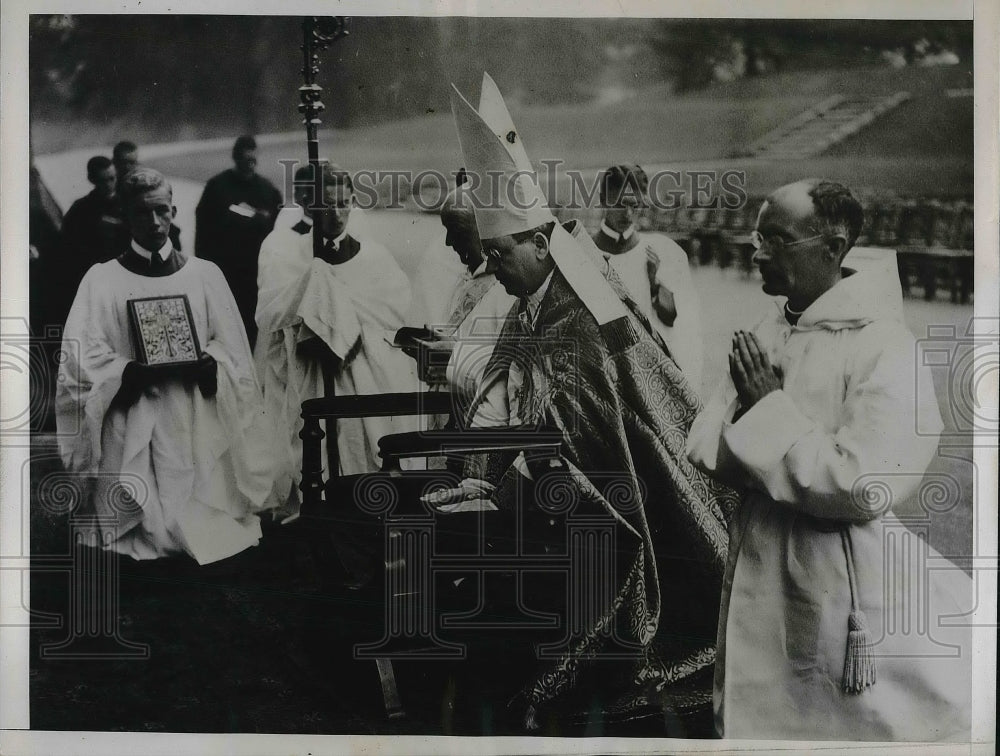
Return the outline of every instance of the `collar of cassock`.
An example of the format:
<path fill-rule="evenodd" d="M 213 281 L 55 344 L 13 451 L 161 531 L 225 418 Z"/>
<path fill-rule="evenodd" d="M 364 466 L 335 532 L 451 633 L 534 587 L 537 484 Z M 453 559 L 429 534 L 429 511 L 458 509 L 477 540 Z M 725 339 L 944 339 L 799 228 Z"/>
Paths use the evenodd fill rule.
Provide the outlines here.
<path fill-rule="evenodd" d="M 169 258 L 173 250 L 172 244 L 169 240 L 158 250 L 154 252 L 147 250 L 140 245 L 133 239 L 131 241 L 131 247 L 134 252 L 150 263 L 151 267 L 159 263 L 165 263 Z M 154 253 L 160 260 L 154 262 L 153 257 Z"/>
<path fill-rule="evenodd" d="M 805 311 L 797 312 L 791 309 L 786 302 L 783 309 L 783 313 L 786 320 L 790 325 L 795 326 Z"/>
<path fill-rule="evenodd" d="M 625 231 L 619 233 L 610 228 L 604 221 L 602 221 L 600 227 L 601 232 L 615 242 L 620 243 L 628 240 L 635 234 L 635 228 L 634 224 L 629 226 Z"/>
<path fill-rule="evenodd" d="M 152 252 L 138 245 L 135 240 L 131 240 L 129 245 L 121 255 L 117 258 L 122 266 L 127 270 L 138 275 L 150 277 L 159 277 L 171 275 L 181 269 L 185 263 L 185 259 L 174 249 L 169 241 L 160 249 Z"/>
<path fill-rule="evenodd" d="M 323 247 L 325 253 L 338 252 L 341 245 L 348 236 L 348 231 L 346 228 L 339 236 L 332 240 L 325 240 Z M 311 218 L 303 214 L 303 215 L 296 224 L 292 226 L 292 230 L 301 235 L 304 235 L 311 232 L 313 227 L 313 222 Z"/>
<path fill-rule="evenodd" d="M 319 258 L 331 265 L 338 265 L 343 264 L 354 258 L 360 250 L 360 243 L 353 237 L 345 231 L 335 239 L 326 241 L 322 248 Z"/>
<path fill-rule="evenodd" d="M 341 244 L 348 234 L 346 228 L 339 236 L 334 239 L 325 241 L 324 248 L 331 251 L 338 251 Z"/>
<path fill-rule="evenodd" d="M 619 233 L 610 228 L 602 221 L 599 231 L 593 239 L 594 243 L 605 256 L 622 254 L 631 250 L 638 244 L 639 240 L 634 225 L 630 225 L 625 231 Z"/>

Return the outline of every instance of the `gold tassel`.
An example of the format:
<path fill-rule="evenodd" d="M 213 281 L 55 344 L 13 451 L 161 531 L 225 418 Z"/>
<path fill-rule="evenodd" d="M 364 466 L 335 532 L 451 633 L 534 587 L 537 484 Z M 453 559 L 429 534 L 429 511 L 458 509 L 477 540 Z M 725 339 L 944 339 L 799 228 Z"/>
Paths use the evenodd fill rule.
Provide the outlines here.
<path fill-rule="evenodd" d="M 876 680 L 876 671 L 873 644 L 866 615 L 859 610 L 850 612 L 848 623 L 849 629 L 843 675 L 843 689 L 845 693 L 855 695 L 863 692 L 874 684 Z"/>
<path fill-rule="evenodd" d="M 876 669 L 873 643 L 867 618 L 860 608 L 852 545 L 848 525 L 841 530 L 843 548 L 845 553 L 852 608 L 848 620 L 848 635 L 843 674 L 842 688 L 844 693 L 851 695 L 859 695 L 876 683 Z"/>

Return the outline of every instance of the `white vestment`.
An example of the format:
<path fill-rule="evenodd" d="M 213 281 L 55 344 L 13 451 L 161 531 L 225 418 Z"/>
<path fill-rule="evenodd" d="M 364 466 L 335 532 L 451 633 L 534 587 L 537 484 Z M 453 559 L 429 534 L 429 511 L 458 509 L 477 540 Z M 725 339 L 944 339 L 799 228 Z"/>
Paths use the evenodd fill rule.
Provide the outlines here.
<path fill-rule="evenodd" d="M 301 480 L 302 444 L 298 434 L 302 427 L 301 403 L 325 395 L 321 365 L 314 359 L 299 355 L 298 344 L 318 336 L 343 362 L 334 379 L 337 396 L 419 391 L 414 362 L 390 344 L 410 302 L 409 282 L 390 253 L 375 242 L 364 240 L 357 255 L 335 266 L 313 257 L 311 233 L 300 234 L 288 227 L 276 228 L 263 242 L 259 260 L 257 322 L 259 332 L 254 354 L 267 412 L 281 429 L 272 440 L 274 455 L 280 458 L 280 471 L 275 487 L 275 506 L 297 500 L 297 487 Z M 340 420 L 336 426 L 341 476 L 379 470 L 378 441 L 383 435 L 417 429 L 415 418 L 370 417 Z"/>
<path fill-rule="evenodd" d="M 445 242 L 448 233 L 442 228 L 431 241 L 421 258 L 412 281 L 412 304 L 406 315 L 406 323 L 412 326 L 437 326 L 447 323 L 453 296 L 468 271 L 457 254 Z"/>
<path fill-rule="evenodd" d="M 692 425 L 688 443 L 689 457 L 702 469 L 747 491 L 730 528 L 730 549 L 721 608 L 715 694 L 716 728 L 726 738 L 857 740 L 964 740 L 970 733 L 969 619 L 962 616 L 972 605 L 971 580 L 904 526 L 889 510 L 916 491 L 936 449 L 941 423 L 930 374 L 918 359 L 915 341 L 903 323 L 899 280 L 894 267 L 851 274 L 818 298 L 791 327 L 779 308 L 753 331 L 782 375 L 782 388 L 765 396 L 733 424 L 737 401 L 731 377 Z M 853 594 L 868 620 L 874 644 L 876 683 L 858 695 L 841 691 Z M 856 589 L 849 579 L 847 548 L 852 549 Z M 922 434 L 916 433 L 916 417 L 921 418 Z"/>
<path fill-rule="evenodd" d="M 452 335 L 455 345 L 447 367 L 447 378 L 450 388 L 468 401 L 473 398 L 480 386 L 486 366 L 492 354 L 499 334 L 507 315 L 518 299 L 507 293 L 503 286 L 492 275 L 483 273 L 495 281 L 457 327 Z"/>
<path fill-rule="evenodd" d="M 454 251 L 445 244 L 446 231 L 434 238 L 424 254 L 413 283 L 415 295 L 408 319 L 411 324 L 427 325 L 444 333 L 455 342 L 446 371 L 449 390 L 455 392 L 466 402 L 471 400 L 478 389 L 501 327 L 516 298 L 508 294 L 492 273 L 487 273 L 485 260 L 475 272 L 468 270 Z M 442 427 L 447 417 L 428 417 L 426 423 L 428 428 Z"/>
<path fill-rule="evenodd" d="M 61 366 L 57 400 L 57 422 L 61 455 L 67 470 L 80 475 L 97 512 L 102 545 L 138 559 L 150 559 L 184 551 L 203 564 L 226 558 L 256 544 L 261 533 L 256 511 L 263 507 L 273 481 L 273 468 L 265 446 L 271 433 L 265 419 L 249 346 L 234 299 L 221 272 L 213 263 L 191 257 L 176 273 L 152 278 L 131 272 L 116 260 L 94 265 L 85 275 L 71 309 L 64 334 L 64 350 L 69 359 Z M 121 387 L 124 366 L 137 357 L 125 304 L 128 299 L 186 294 L 201 348 L 217 361 L 217 394 L 206 400 L 197 386 L 177 379 L 165 380 L 148 389 L 131 408 L 111 403 Z"/>
<path fill-rule="evenodd" d="M 641 310 L 658 330 L 678 365 L 696 391 L 700 391 L 703 356 L 701 329 L 700 300 L 692 281 L 687 255 L 677 243 L 662 234 L 644 233 L 640 237 L 637 245 L 627 252 L 605 255 Z M 668 326 L 659 319 L 652 305 L 650 280 L 647 270 L 647 262 L 651 256 L 660 261 L 654 280 L 672 293 L 677 314 L 672 326 Z"/>

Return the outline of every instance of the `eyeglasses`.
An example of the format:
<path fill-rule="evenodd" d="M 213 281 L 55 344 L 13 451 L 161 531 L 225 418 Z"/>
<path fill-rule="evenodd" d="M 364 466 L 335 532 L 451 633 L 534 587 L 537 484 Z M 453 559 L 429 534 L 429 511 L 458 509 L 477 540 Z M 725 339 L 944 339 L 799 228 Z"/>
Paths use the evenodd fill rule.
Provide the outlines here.
<path fill-rule="evenodd" d="M 756 250 L 761 249 L 765 243 L 769 244 L 774 251 L 779 252 L 785 248 L 796 246 L 811 241 L 823 238 L 823 234 L 821 234 L 787 243 L 780 235 L 772 235 L 765 237 L 756 229 L 750 232 L 750 239 L 751 243 Z"/>
<path fill-rule="evenodd" d="M 495 247 L 486 247 L 482 249 L 487 260 L 499 264 L 503 253 Z"/>

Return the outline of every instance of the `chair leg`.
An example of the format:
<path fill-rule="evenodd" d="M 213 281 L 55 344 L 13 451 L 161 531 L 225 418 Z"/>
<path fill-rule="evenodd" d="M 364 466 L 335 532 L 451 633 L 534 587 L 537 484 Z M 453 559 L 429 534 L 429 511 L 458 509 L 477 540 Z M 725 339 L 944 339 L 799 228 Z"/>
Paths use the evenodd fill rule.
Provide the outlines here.
<path fill-rule="evenodd" d="M 375 659 L 380 679 L 387 717 L 391 719 L 397 719 L 405 717 L 405 712 L 402 707 L 391 660 L 383 657 Z"/>

